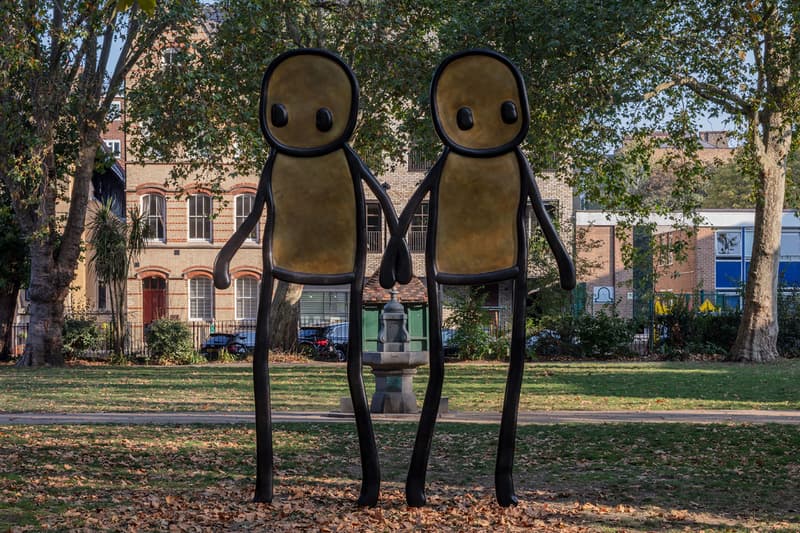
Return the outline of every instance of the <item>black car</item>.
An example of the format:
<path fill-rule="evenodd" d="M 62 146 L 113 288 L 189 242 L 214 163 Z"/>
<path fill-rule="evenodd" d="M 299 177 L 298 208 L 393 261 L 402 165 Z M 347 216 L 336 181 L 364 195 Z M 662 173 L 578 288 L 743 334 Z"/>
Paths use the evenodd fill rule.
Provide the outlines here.
<path fill-rule="evenodd" d="M 329 341 L 325 336 L 325 331 L 328 326 L 304 326 L 299 329 L 297 343 L 298 351 L 312 357 L 322 355 L 330 349 Z"/>
<path fill-rule="evenodd" d="M 325 330 L 324 335 L 330 345 L 330 349 L 336 357 L 338 361 L 346 361 L 349 344 L 349 323 L 343 322 L 344 323 L 335 324 L 328 326 Z"/>

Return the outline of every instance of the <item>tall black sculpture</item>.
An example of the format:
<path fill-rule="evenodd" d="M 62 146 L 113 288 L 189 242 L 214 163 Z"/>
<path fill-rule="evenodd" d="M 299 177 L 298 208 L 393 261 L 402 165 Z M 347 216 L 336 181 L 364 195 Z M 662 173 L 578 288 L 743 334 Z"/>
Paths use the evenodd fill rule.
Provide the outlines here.
<path fill-rule="evenodd" d="M 233 255 L 258 222 L 265 203 L 268 207 L 263 250 L 263 269 L 253 366 L 257 443 L 256 502 L 271 502 L 273 495 L 273 457 L 268 353 L 269 339 L 268 323 L 274 278 L 294 283 L 323 285 L 350 284 L 348 380 L 355 415 L 362 466 L 362 483 L 358 504 L 372 506 L 377 503 L 380 481 L 378 454 L 362 378 L 362 293 L 365 265 L 365 200 L 361 182 L 362 178 L 379 200 L 392 234 L 396 231 L 397 218 L 386 192 L 347 143 L 355 127 L 358 108 L 358 86 L 353 72 L 339 57 L 325 50 L 301 49 L 282 54 L 269 65 L 263 79 L 260 106 L 260 125 L 271 150 L 262 172 L 252 212 L 218 254 L 214 268 L 215 285 L 222 289 L 230 285 L 229 264 Z"/>
<path fill-rule="evenodd" d="M 410 278 L 405 265 L 405 250 L 402 239 L 419 204 L 430 193 L 426 251 L 426 274 L 429 306 L 430 358 L 430 375 L 406 484 L 406 496 L 409 506 L 425 505 L 424 485 L 434 427 L 441 396 L 444 368 L 442 352 L 439 284 L 468 285 L 513 280 L 513 319 L 510 360 L 500 430 L 495 474 L 496 496 L 500 506 L 516 504 L 512 475 L 518 407 L 525 355 L 525 314 L 527 267 L 527 241 L 523 225 L 529 198 L 542 230 L 557 262 L 562 289 L 572 289 L 576 283 L 574 267 L 549 218 L 528 164 L 519 146 L 527 134 L 530 120 L 526 91 L 520 73 L 507 58 L 493 51 L 473 49 L 447 57 L 436 70 L 431 87 L 431 102 L 435 129 L 444 144 L 444 150 L 410 199 L 399 219 L 399 234 L 391 239 L 381 265 L 381 284 L 388 289 L 396 280 L 406 284 Z"/>

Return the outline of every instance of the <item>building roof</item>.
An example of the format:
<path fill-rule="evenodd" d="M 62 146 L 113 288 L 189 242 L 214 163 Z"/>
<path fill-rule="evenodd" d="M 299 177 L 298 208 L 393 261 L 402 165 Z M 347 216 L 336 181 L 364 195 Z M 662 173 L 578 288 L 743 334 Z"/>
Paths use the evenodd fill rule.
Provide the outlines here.
<path fill-rule="evenodd" d="M 696 211 L 703 221 L 698 226 L 703 227 L 749 227 L 754 225 L 754 209 L 713 210 L 713 209 Z M 586 226 L 590 225 L 601 226 L 616 226 L 622 217 L 616 214 L 602 211 L 575 211 L 576 226 Z M 677 222 L 690 223 L 679 213 L 674 213 L 670 216 L 651 215 L 647 221 L 660 226 L 672 226 Z M 782 224 L 783 228 L 794 227 L 800 227 L 800 218 L 792 209 L 784 209 L 782 217 Z"/>
<path fill-rule="evenodd" d="M 395 287 L 398 291 L 397 299 L 402 303 L 427 303 L 427 292 L 424 284 L 420 278 L 413 277 L 407 285 L 396 284 Z M 375 271 L 369 278 L 365 284 L 363 291 L 363 303 L 386 303 L 390 301 L 390 293 L 379 284 L 379 271 Z"/>

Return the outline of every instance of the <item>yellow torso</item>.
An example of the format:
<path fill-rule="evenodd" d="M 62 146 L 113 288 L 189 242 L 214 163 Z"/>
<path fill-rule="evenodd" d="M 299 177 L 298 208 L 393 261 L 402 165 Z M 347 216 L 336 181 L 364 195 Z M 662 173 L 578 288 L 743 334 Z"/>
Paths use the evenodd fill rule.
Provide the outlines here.
<path fill-rule="evenodd" d="M 317 157 L 294 157 L 281 154 L 276 155 L 271 178 L 273 205 L 274 226 L 272 240 L 273 266 L 293 272 L 316 274 L 341 274 L 354 272 L 356 251 L 356 200 L 352 176 L 343 149 Z"/>
<path fill-rule="evenodd" d="M 517 224 L 521 182 L 519 166 L 515 153 L 511 152 L 500 156 L 491 158 L 468 157 L 452 153 L 448 154 L 442 172 L 439 189 L 435 263 L 440 273 L 459 274 L 477 274 L 505 269 L 516 265 L 518 245 Z"/>

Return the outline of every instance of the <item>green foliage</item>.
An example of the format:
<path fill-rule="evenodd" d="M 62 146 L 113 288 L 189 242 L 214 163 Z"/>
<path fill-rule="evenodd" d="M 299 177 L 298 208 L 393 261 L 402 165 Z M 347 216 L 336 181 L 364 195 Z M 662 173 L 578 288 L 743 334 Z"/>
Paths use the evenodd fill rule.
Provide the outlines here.
<path fill-rule="evenodd" d="M 162 318 L 151 323 L 146 335 L 146 340 L 151 360 L 156 364 L 193 364 L 206 361 L 194 349 L 192 341 L 192 333 L 184 322 L 178 320 Z"/>
<path fill-rule="evenodd" d="M 493 341 L 492 335 L 489 333 L 491 322 L 490 316 L 483 307 L 487 296 L 479 290 L 471 287 L 466 293 L 453 291 L 451 295 L 453 300 L 452 313 L 444 322 L 444 327 L 451 328 L 455 330 L 450 340 L 450 344 L 457 346 L 457 355 L 459 359 L 468 360 L 475 360 L 485 358 L 492 353 L 491 345 Z"/>
<path fill-rule="evenodd" d="M 565 315 L 548 316 L 538 321 L 529 321 L 529 334 L 536 335 L 537 341 L 530 349 L 533 355 L 556 355 L 600 359 L 611 359 L 631 355 L 631 346 L 635 329 L 631 320 L 623 318 L 614 312 L 608 313 L 602 311 L 594 315 L 586 313 L 577 316 Z"/>
<path fill-rule="evenodd" d="M 778 349 L 783 357 L 792 358 L 800 357 L 800 292 L 797 287 L 791 287 L 790 290 L 783 291 L 779 294 L 778 303 L 778 321 L 779 325 L 778 344 Z M 780 287 L 784 290 L 788 287 Z"/>
<path fill-rule="evenodd" d="M 102 346 L 103 336 L 101 331 L 96 322 L 91 319 L 79 317 L 65 319 L 63 334 L 63 346 L 64 356 L 66 360 L 81 358 L 88 350 L 96 350 Z"/>

